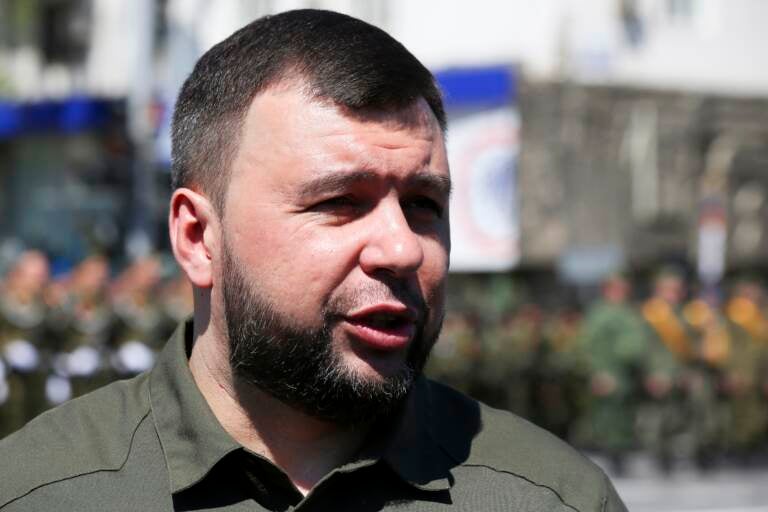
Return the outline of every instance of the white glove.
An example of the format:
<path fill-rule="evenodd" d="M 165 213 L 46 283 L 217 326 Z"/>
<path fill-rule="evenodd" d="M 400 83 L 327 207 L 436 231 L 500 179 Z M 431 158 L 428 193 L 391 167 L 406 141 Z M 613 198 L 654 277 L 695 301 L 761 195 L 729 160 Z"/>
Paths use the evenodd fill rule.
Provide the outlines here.
<path fill-rule="evenodd" d="M 153 351 L 145 344 L 137 340 L 131 340 L 121 345 L 116 354 L 114 363 L 118 370 L 129 373 L 140 373 L 150 368 L 154 364 L 155 355 Z"/>
<path fill-rule="evenodd" d="M 67 370 L 68 375 L 81 377 L 94 375 L 100 366 L 100 359 L 98 350 L 89 346 L 81 346 L 70 353 L 67 358 Z"/>
<path fill-rule="evenodd" d="M 33 344 L 26 340 L 18 339 L 7 343 L 4 349 L 5 358 L 11 368 L 23 372 L 28 372 L 37 368 L 40 362 L 40 358 L 38 350 Z"/>

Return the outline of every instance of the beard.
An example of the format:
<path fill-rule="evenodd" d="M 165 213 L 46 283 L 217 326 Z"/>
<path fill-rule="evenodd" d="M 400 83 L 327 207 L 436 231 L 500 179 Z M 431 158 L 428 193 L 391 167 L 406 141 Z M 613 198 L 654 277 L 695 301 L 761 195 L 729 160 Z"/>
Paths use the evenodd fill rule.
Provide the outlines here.
<path fill-rule="evenodd" d="M 404 283 L 377 283 L 348 295 L 329 300 L 321 312 L 322 322 L 316 327 L 297 327 L 251 285 L 242 267 L 224 242 L 222 264 L 223 297 L 232 372 L 239 380 L 254 386 L 278 400 L 317 419 L 347 426 L 372 422 L 392 414 L 405 400 L 422 370 L 440 331 L 442 315 L 435 321 L 435 326 L 425 333 L 426 319 L 430 318 L 429 309 L 419 293 L 409 291 Z M 419 311 L 415 334 L 399 367 L 385 375 L 365 376 L 348 367 L 338 347 L 334 345 L 332 330 L 344 313 L 357 306 L 393 297 Z"/>

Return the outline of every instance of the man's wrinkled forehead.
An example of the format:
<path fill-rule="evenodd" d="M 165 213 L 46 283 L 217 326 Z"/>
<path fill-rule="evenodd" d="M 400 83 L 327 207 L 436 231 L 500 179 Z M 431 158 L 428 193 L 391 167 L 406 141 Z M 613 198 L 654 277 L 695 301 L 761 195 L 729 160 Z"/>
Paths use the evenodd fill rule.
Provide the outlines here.
<path fill-rule="evenodd" d="M 254 96 L 243 120 L 240 131 L 240 149 L 249 142 L 248 138 L 255 134 L 281 142 L 281 136 L 287 139 L 293 136 L 292 143 L 299 144 L 297 136 L 319 136 L 333 126 L 343 126 L 348 120 L 359 128 L 369 126 L 394 132 L 410 130 L 419 132 L 419 137 L 432 141 L 440 138 L 444 147 L 444 134 L 439 121 L 424 98 L 416 98 L 413 102 L 402 107 L 354 109 L 315 94 L 311 84 L 303 79 L 294 77 L 279 82 Z M 300 121 L 290 116 L 298 111 L 301 116 Z"/>

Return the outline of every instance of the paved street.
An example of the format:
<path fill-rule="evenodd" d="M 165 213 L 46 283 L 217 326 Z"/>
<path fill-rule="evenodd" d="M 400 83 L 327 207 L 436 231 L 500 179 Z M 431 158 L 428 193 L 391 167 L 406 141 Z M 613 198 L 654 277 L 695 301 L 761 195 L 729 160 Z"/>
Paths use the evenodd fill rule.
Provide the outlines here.
<path fill-rule="evenodd" d="M 682 468 L 667 477 L 656 472 L 648 459 L 641 457 L 631 460 L 627 478 L 612 478 L 620 494 L 631 512 L 687 512 L 691 511 L 706 512 L 768 512 L 768 467 L 752 469 L 730 468 L 722 468 L 703 475 L 692 468 Z"/>

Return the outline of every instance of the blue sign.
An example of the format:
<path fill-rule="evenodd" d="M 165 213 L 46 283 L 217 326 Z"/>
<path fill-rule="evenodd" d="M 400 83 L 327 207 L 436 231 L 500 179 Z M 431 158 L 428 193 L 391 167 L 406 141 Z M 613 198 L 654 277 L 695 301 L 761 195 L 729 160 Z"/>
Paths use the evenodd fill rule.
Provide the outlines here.
<path fill-rule="evenodd" d="M 76 96 L 63 100 L 46 100 L 35 102 L 18 102 L 0 101 L 0 139 L 6 139 L 27 134 L 53 132 L 74 133 L 101 128 L 110 120 L 115 102 L 110 100 L 80 96 Z"/>
<path fill-rule="evenodd" d="M 499 106 L 514 103 L 517 93 L 516 80 L 514 69 L 508 66 L 496 66 L 492 67 L 448 69 L 435 73 L 439 86 L 443 92 L 446 109 L 459 108 L 478 108 Z"/>

